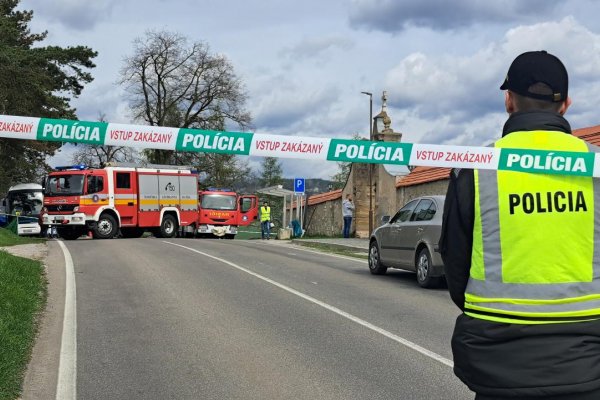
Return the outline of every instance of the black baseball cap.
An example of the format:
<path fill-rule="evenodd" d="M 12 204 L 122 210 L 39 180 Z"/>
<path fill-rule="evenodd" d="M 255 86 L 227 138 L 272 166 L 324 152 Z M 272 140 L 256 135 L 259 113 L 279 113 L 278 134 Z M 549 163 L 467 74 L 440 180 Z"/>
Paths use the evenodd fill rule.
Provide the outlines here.
<path fill-rule="evenodd" d="M 509 90 L 521 95 L 527 97 L 554 102 L 562 102 L 566 100 L 568 95 L 568 76 L 566 68 L 563 64 L 557 57 L 543 50 L 537 51 L 526 52 L 518 56 L 511 64 L 504 82 L 499 89 L 504 90 Z M 531 86 L 537 83 L 542 83 L 547 85 L 552 91 L 552 93 L 546 94 L 535 93 L 531 91 Z"/>

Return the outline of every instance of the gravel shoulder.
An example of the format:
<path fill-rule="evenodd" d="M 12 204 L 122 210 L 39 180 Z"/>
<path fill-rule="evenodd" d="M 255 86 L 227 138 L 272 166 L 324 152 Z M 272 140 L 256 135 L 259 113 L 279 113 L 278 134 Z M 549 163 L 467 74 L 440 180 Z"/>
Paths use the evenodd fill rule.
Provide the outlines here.
<path fill-rule="evenodd" d="M 12 246 L 0 247 L 0 249 L 7 252 L 12 255 L 20 257 L 32 259 L 40 261 L 44 261 L 48 254 L 48 246 L 44 243 L 37 243 L 35 244 L 28 244 L 16 245 Z"/>

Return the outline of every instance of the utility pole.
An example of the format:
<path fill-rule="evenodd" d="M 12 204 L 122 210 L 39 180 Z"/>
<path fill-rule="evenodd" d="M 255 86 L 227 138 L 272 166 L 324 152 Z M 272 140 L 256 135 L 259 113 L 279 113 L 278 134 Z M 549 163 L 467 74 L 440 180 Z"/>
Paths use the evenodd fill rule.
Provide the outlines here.
<path fill-rule="evenodd" d="M 368 223 L 369 227 L 369 237 L 373 229 L 373 199 L 372 186 L 373 164 L 369 162 L 368 166 L 369 170 L 368 169 L 369 187 L 369 219 Z M 373 104 L 372 93 L 363 91 L 362 94 L 368 95 L 370 99 L 370 103 L 369 132 L 370 133 L 369 138 L 370 141 L 373 141 Z"/>

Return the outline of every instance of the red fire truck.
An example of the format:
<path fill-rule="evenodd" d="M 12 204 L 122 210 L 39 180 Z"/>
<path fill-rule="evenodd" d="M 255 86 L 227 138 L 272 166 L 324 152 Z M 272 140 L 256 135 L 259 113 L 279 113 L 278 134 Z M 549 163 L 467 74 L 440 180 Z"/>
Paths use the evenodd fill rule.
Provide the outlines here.
<path fill-rule="evenodd" d="M 44 207 L 41 213 L 43 224 L 56 226 L 59 236 L 70 241 L 91 232 L 95 238 L 107 239 L 115 237 L 120 230 L 123 237 L 140 237 L 147 229 L 160 237 L 170 238 L 177 234 L 178 230 L 194 232 L 198 222 L 198 176 L 188 168 L 171 166 L 135 167 L 110 166 L 103 168 L 91 169 L 81 166 L 60 167 L 46 177 L 44 192 Z"/>
<path fill-rule="evenodd" d="M 258 200 L 257 196 L 251 195 L 239 195 L 230 189 L 216 188 L 210 188 L 199 192 L 199 204 L 200 202 L 197 234 L 201 236 L 211 236 L 224 237 L 228 239 L 233 239 L 238 231 L 238 227 L 248 225 L 258 218 Z"/>

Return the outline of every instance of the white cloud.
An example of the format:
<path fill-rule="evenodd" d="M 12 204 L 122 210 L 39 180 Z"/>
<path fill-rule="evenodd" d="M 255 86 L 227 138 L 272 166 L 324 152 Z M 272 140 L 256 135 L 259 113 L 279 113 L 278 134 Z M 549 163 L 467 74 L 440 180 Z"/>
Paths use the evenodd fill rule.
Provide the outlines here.
<path fill-rule="evenodd" d="M 493 119 L 495 114 L 503 112 L 503 96 L 499 87 L 512 60 L 519 54 L 526 51 L 544 49 L 558 56 L 566 65 L 570 75 L 570 96 L 584 101 L 575 104 L 568 115 L 573 115 L 576 127 L 599 124 L 600 118 L 589 113 L 600 100 L 597 81 L 600 81 L 600 36 L 589 30 L 572 17 L 567 17 L 562 20 L 512 28 L 503 37 L 470 55 L 458 56 L 448 53 L 434 54 L 414 53 L 407 56 L 388 72 L 386 81 L 391 97 L 391 106 L 412 110 L 417 119 L 440 125 L 435 130 L 431 129 L 416 135 L 432 143 L 451 142 L 458 144 L 480 144 L 480 138 L 492 138 L 497 135 L 501 127 L 483 135 L 483 128 L 490 128 L 486 122 L 488 118 Z M 426 129 L 427 123 L 422 123 L 420 129 Z M 450 137 L 455 130 L 457 137 Z M 462 133 L 458 133 L 459 126 Z"/>

